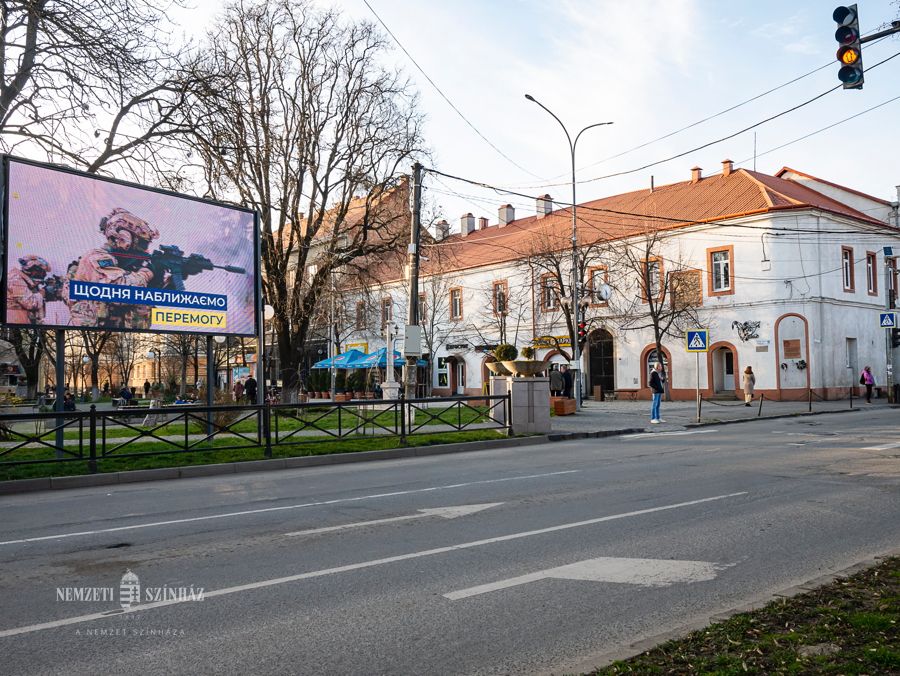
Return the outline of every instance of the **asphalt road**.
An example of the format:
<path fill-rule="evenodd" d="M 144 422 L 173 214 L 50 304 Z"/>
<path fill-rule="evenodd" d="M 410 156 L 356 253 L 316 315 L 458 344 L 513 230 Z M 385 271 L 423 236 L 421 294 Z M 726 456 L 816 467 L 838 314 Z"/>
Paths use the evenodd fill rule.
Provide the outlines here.
<path fill-rule="evenodd" d="M 374 463 L 0 497 L 0 650 L 3 672 L 20 674 L 187 673 L 383 674 L 554 673 L 588 668 L 612 650 L 689 624 L 900 546 L 900 447 L 894 410 L 878 410 Z M 122 613 L 120 581 L 127 569 L 139 577 L 141 601 Z"/>

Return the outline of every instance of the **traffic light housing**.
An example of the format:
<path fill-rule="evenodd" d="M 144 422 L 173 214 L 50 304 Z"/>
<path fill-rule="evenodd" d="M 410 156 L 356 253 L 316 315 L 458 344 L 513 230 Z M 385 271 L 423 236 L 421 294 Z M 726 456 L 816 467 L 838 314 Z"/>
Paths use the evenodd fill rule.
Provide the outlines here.
<path fill-rule="evenodd" d="M 891 328 L 891 343 L 893 348 L 900 347 L 900 328 Z"/>
<path fill-rule="evenodd" d="M 581 317 L 577 325 L 577 336 L 579 344 L 583 344 L 587 338 L 587 324 L 583 317 Z"/>
<path fill-rule="evenodd" d="M 839 25 L 835 33 L 835 38 L 839 45 L 836 56 L 841 65 L 838 74 L 838 78 L 843 84 L 843 89 L 862 89 L 864 81 L 861 38 L 859 28 L 857 4 L 846 6 L 838 6 L 833 13 L 833 19 Z"/>

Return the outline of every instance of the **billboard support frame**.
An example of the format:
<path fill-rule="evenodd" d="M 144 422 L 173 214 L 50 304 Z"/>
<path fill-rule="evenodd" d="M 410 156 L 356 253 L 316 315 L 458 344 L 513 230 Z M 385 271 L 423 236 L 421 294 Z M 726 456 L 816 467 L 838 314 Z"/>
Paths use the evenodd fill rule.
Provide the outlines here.
<path fill-rule="evenodd" d="M 61 329 L 55 329 L 55 367 L 56 389 L 56 399 L 54 403 L 54 407 L 55 411 L 60 412 L 64 411 L 65 382 L 65 330 Z M 55 434 L 56 454 L 57 459 L 62 459 L 64 456 L 64 427 L 65 419 L 60 417 L 55 419 L 55 424 L 56 430 Z"/>

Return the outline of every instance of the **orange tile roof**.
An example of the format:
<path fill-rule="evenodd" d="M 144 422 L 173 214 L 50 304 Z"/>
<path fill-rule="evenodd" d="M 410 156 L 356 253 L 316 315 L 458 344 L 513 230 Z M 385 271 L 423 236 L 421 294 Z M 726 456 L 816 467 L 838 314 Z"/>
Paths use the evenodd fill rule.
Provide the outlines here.
<path fill-rule="evenodd" d="M 702 178 L 696 182 L 688 181 L 611 196 L 578 205 L 578 239 L 581 246 L 605 241 L 640 235 L 650 229 L 668 230 L 748 215 L 795 209 L 815 208 L 875 225 L 888 225 L 797 182 L 744 169 L 737 169 L 728 175 L 718 174 Z M 479 267 L 518 260 L 532 251 L 547 251 L 546 242 L 555 242 L 557 251 L 571 245 L 571 210 L 565 208 L 554 211 L 542 218 L 532 216 L 515 220 L 503 227 L 495 225 L 462 236 L 458 233 L 434 245 L 423 247 L 423 253 L 431 258 L 433 247 L 449 250 L 452 255 L 442 255 L 443 265 L 423 264 L 423 274 Z"/>
<path fill-rule="evenodd" d="M 850 193 L 855 194 L 887 206 L 892 206 L 891 202 L 845 186 L 840 185 L 824 179 L 785 166 L 773 175 L 776 177 L 781 177 L 786 173 L 790 172 L 811 180 L 825 184 Z"/>

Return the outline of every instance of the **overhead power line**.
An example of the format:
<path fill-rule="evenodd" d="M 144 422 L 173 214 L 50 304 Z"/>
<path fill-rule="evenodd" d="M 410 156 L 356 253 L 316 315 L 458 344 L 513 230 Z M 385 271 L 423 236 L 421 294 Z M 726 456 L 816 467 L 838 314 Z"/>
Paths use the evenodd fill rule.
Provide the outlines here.
<path fill-rule="evenodd" d="M 542 178 L 520 165 L 502 151 L 481 132 L 457 107 L 424 70 L 394 34 L 370 4 L 368 0 L 363 0 L 364 3 L 385 30 L 418 70 L 459 117 L 486 143 L 501 156 L 517 168 L 531 176 L 538 179 Z"/>

